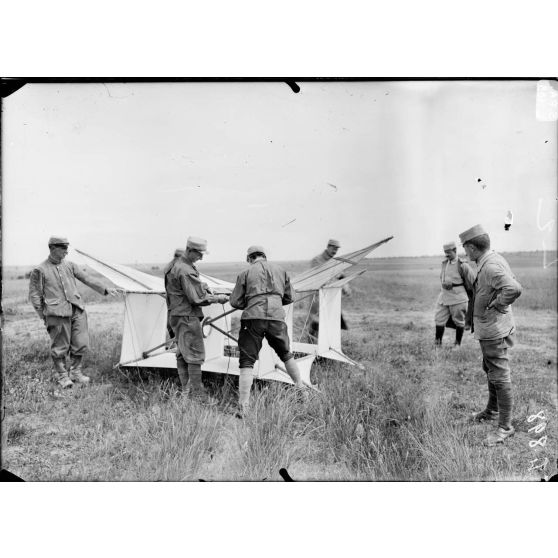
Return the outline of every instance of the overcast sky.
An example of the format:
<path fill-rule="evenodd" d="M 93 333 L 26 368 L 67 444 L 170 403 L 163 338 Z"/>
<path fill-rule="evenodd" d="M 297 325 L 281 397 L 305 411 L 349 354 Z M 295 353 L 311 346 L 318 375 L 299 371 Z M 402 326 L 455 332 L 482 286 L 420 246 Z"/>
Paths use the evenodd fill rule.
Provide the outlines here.
<path fill-rule="evenodd" d="M 47 256 L 47 238 L 52 234 L 67 235 L 72 245 L 100 258 L 122 263 L 167 261 L 176 247 L 183 247 L 189 234 L 207 238 L 210 247 L 206 262 L 241 261 L 249 244 L 264 244 L 271 260 L 309 259 L 324 248 L 328 237 L 340 239 L 342 252 L 353 251 L 390 235 L 396 237 L 372 256 L 412 256 L 441 254 L 443 244 L 478 222 L 490 232 L 495 250 L 505 251 L 556 249 L 556 225 L 546 226 L 557 214 L 557 122 L 536 119 L 537 81 L 478 82 L 300 82 L 301 90 L 297 95 L 284 83 L 87 84 L 28 84 L 3 102 L 3 265 L 37 264 Z M 504 220 L 509 209 L 515 217 L 511 230 L 504 232 Z"/>

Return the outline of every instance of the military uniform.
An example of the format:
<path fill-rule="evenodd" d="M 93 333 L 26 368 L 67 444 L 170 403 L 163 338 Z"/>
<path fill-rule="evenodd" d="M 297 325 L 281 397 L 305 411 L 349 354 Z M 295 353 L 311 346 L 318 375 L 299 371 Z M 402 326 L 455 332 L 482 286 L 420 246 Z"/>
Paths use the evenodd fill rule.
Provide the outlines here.
<path fill-rule="evenodd" d="M 177 355 L 177 360 L 181 359 L 190 364 L 202 364 L 205 359 L 205 352 L 201 325 L 201 321 L 204 316 L 202 307 L 216 302 L 216 297 L 211 292 L 206 284 L 200 280 L 199 273 L 195 266 L 187 262 L 184 256 L 180 256 L 165 276 L 165 284 L 169 323 L 177 339 L 178 350 Z"/>
<path fill-rule="evenodd" d="M 475 273 L 468 264 L 457 257 L 451 260 L 447 258 L 442 262 L 440 277 L 441 285 L 441 291 L 436 302 L 436 309 L 434 318 L 436 327 L 435 343 L 441 345 L 445 327 L 455 328 L 456 332 L 455 344 L 460 346 L 465 326 L 469 299 L 468 290 L 470 293 L 475 277 Z M 444 251 L 456 251 L 456 245 L 453 241 L 443 245 Z"/>
<path fill-rule="evenodd" d="M 264 247 L 258 246 L 250 246 L 247 252 L 247 259 L 250 263 L 250 267 L 239 275 L 229 301 L 232 307 L 243 310 L 238 342 L 240 354 L 239 361 L 239 416 L 243 416 L 247 409 L 253 377 L 253 366 L 258 359 L 264 337 L 285 365 L 285 370 L 299 389 L 304 386 L 295 360 L 291 352 L 287 328 L 283 306 L 293 303 L 294 293 L 288 274 L 281 267 L 266 260 Z"/>
<path fill-rule="evenodd" d="M 224 295 L 213 295 L 207 284 L 201 281 L 199 273 L 194 264 L 197 259 L 201 259 L 207 251 L 207 240 L 195 237 L 188 237 L 185 254 L 176 259 L 173 265 L 166 268 L 164 277 L 168 312 L 168 323 L 176 338 L 177 348 L 177 370 L 184 393 L 190 393 L 189 381 L 192 387 L 191 395 L 208 404 L 216 404 L 215 400 L 208 395 L 203 386 L 201 366 L 205 359 L 205 351 L 201 323 L 204 315 L 201 307 L 216 303 L 225 303 L 228 298 Z"/>
<path fill-rule="evenodd" d="M 175 251 L 173 260 L 166 265 L 163 271 L 163 277 L 166 277 L 167 273 L 171 270 L 174 265 L 179 258 L 184 255 L 184 249 L 176 249 Z M 170 338 L 174 338 L 174 332 L 170 324 L 170 316 L 167 310 L 167 331 Z"/>
<path fill-rule="evenodd" d="M 107 294 L 107 290 L 104 285 L 81 270 L 75 263 L 63 260 L 57 263 L 50 257 L 31 271 L 29 290 L 29 299 L 40 318 L 44 321 L 51 339 L 51 355 L 54 360 L 63 359 L 69 352 L 72 357 L 83 356 L 89 344 L 87 317 L 84 304 L 77 287 L 76 279 L 103 295 Z"/>
<path fill-rule="evenodd" d="M 493 251 L 489 251 L 480 258 L 477 263 L 478 270 L 475 285 L 473 311 L 473 330 L 475 339 L 479 340 L 483 354 L 483 368 L 492 382 L 511 382 L 511 377 L 507 349 L 513 347 L 513 334 L 516 330 L 511 305 L 521 294 L 522 288 L 515 278 L 506 260 L 500 255 Z"/>
<path fill-rule="evenodd" d="M 230 299 L 230 303 L 233 308 L 242 309 L 239 343 L 240 352 L 239 363 L 241 368 L 252 367 L 257 359 L 264 336 L 283 362 L 293 357 L 290 351 L 285 316 L 284 305 L 292 304 L 294 295 L 288 274 L 280 266 L 260 259 L 239 275 Z"/>
<path fill-rule="evenodd" d="M 515 328 L 511 305 L 521 294 L 522 288 L 512 272 L 506 260 L 500 255 L 489 249 L 483 252 L 479 249 L 477 256 L 477 275 L 474 283 L 473 302 L 473 323 L 472 332 L 480 344 L 483 359 L 482 366 L 487 375 L 488 389 L 488 401 L 486 409 L 474 416 L 476 420 L 484 420 L 499 419 L 499 428 L 495 434 L 487 438 L 486 445 L 493 445 L 503 441 L 514 433 L 512 422 L 513 397 L 511 385 L 511 373 L 509 363 L 508 349 L 514 346 L 513 336 Z M 467 243 L 482 235 L 488 238 L 487 234 L 479 224 L 459 235 L 466 250 L 471 250 Z"/>

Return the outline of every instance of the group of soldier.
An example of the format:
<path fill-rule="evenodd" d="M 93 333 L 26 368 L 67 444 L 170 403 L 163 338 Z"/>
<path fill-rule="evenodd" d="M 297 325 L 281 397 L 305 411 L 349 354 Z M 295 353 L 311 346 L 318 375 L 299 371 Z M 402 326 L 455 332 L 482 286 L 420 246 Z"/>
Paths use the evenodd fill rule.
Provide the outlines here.
<path fill-rule="evenodd" d="M 184 251 L 177 250 L 172 261 L 163 269 L 168 312 L 167 329 L 176 342 L 177 371 L 184 394 L 202 403 L 211 405 L 217 403 L 204 388 L 201 368 L 205 358 L 202 324 L 204 306 L 229 302 L 232 307 L 242 311 L 238 341 L 239 355 L 239 375 L 238 416 L 245 416 L 249 409 L 250 392 L 253 381 L 253 368 L 265 338 L 281 360 L 296 388 L 304 391 L 308 387 L 303 381 L 291 351 L 283 307 L 294 302 L 294 292 L 288 273 L 280 266 L 267 260 L 265 247 L 255 245 L 248 248 L 245 259 L 250 266 L 238 275 L 231 295 L 215 293 L 201 278 L 195 264 L 207 254 L 207 240 L 196 237 L 189 237 Z M 446 326 L 456 330 L 455 345 L 460 347 L 465 329 L 469 329 L 480 344 L 488 386 L 488 401 L 485 409 L 472 417 L 476 422 L 498 420 L 498 427 L 486 440 L 487 446 L 501 443 L 515 432 L 511 422 L 513 401 L 508 351 L 512 347 L 515 328 L 511 305 L 522 291 L 505 258 L 490 249 L 490 237 L 481 225 L 475 225 L 458 236 L 470 262 L 457 257 L 457 247 L 454 241 L 443 245 L 446 258 L 442 264 L 440 293 L 435 314 L 435 344 L 440 347 Z M 76 283 L 76 278 L 101 294 L 115 296 L 120 290 L 106 287 L 71 262 L 65 260 L 69 244 L 66 237 L 50 237 L 48 258 L 32 271 L 30 279 L 30 300 L 49 333 L 56 380 L 62 388 L 72 387 L 73 383 L 86 384 L 91 380 L 82 371 L 82 358 L 88 346 L 87 316 Z M 332 238 L 323 252 L 312 260 L 310 266 L 314 267 L 334 258 L 341 244 Z M 315 301 L 310 308 L 310 337 L 315 339 L 319 332 L 318 306 Z M 341 327 L 346 328 L 345 319 L 341 317 Z M 70 360 L 69 369 L 65 360 L 69 354 Z"/>

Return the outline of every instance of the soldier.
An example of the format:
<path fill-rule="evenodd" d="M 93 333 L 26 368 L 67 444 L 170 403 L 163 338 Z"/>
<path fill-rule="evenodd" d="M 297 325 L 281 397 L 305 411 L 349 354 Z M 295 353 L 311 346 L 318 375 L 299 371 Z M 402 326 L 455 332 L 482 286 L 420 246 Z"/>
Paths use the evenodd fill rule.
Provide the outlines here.
<path fill-rule="evenodd" d="M 442 288 L 436 303 L 435 323 L 436 327 L 435 340 L 435 345 L 441 345 L 445 327 L 451 327 L 456 329 L 455 346 L 460 346 L 465 326 L 466 315 L 469 298 L 468 292 L 472 294 L 472 287 L 475 278 L 475 274 L 471 267 L 457 256 L 456 243 L 452 241 L 443 245 L 446 258 L 442 263 L 440 276 Z"/>
<path fill-rule="evenodd" d="M 253 367 L 261 349 L 264 336 L 270 345 L 284 363 L 287 372 L 297 387 L 301 388 L 305 386 L 301 378 L 300 372 L 290 349 L 284 310 L 283 306 L 293 303 L 294 294 L 288 274 L 279 265 L 268 262 L 264 247 L 255 245 L 247 249 L 247 261 L 251 266 L 238 276 L 230 300 L 231 307 L 243 310 L 238 341 L 240 354 L 239 359 L 240 372 L 239 377 L 239 413 L 242 417 L 248 409 L 250 391 L 253 380 Z"/>
<path fill-rule="evenodd" d="M 513 337 L 515 326 L 511 305 L 521 294 L 522 288 L 512 272 L 506 260 L 500 255 L 490 249 L 490 237 L 480 224 L 475 226 L 458 235 L 470 260 L 475 261 L 477 265 L 477 276 L 474 284 L 473 305 L 473 326 L 471 330 L 474 334 L 475 339 L 479 340 L 483 358 L 483 370 L 487 373 L 488 387 L 488 401 L 486 409 L 474 415 L 476 421 L 499 420 L 497 431 L 487 437 L 484 444 L 491 446 L 501 443 L 516 432 L 511 421 L 512 417 L 513 399 L 508 351 L 514 344 Z"/>
<path fill-rule="evenodd" d="M 195 237 L 188 237 L 184 255 L 180 256 L 171 268 L 165 273 L 165 285 L 169 319 L 169 324 L 177 340 L 177 369 L 183 391 L 190 394 L 201 402 L 208 404 L 216 403 L 207 393 L 203 387 L 201 366 L 205 359 L 205 351 L 201 323 L 204 316 L 202 307 L 215 303 L 224 304 L 228 301 L 228 296 L 223 294 L 214 294 L 205 282 L 200 281 L 199 273 L 194 264 L 203 258 L 207 251 L 207 240 Z M 189 381 L 191 385 L 191 390 L 187 390 Z"/>
<path fill-rule="evenodd" d="M 119 289 L 106 287 L 83 271 L 74 263 L 66 260 L 69 243 L 66 237 L 52 236 L 48 242 L 50 254 L 46 260 L 33 269 L 30 276 L 29 299 L 38 315 L 44 322 L 51 339 L 51 354 L 54 364 L 56 381 L 63 388 L 71 388 L 75 383 L 88 384 L 91 379 L 82 373 L 82 359 L 89 345 L 88 323 L 84 304 L 77 288 L 76 279 L 103 295 L 118 295 Z M 69 372 L 66 367 L 66 357 L 69 352 L 71 363 Z"/>
<path fill-rule="evenodd" d="M 313 258 L 310 263 L 310 269 L 324 264 L 336 255 L 340 247 L 340 242 L 334 239 L 330 239 L 324 251 Z M 310 323 L 309 330 L 309 335 L 312 340 L 316 340 L 319 332 L 319 304 L 318 295 L 316 291 L 312 300 L 309 319 Z M 352 293 L 348 284 L 342 287 L 342 293 L 348 296 Z M 340 325 L 341 329 L 347 330 L 348 327 L 343 315 L 341 313 L 341 321 Z M 341 279 L 345 275 L 339 274 L 336 279 Z"/>

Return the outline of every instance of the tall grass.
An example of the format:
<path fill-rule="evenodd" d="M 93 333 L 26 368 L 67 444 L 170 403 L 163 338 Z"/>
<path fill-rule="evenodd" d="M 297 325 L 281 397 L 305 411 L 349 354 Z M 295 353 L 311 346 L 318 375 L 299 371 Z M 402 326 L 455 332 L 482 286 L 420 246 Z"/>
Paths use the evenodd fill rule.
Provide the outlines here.
<path fill-rule="evenodd" d="M 3 400 L 6 414 L 2 422 L 3 466 L 27 480 L 280 480 L 279 468 L 287 468 L 294 479 L 337 480 L 509 480 L 538 479 L 543 473 L 527 471 L 533 458 L 556 458 L 556 333 L 551 292 L 556 276 L 536 268 L 520 267 L 516 272 L 525 289 L 515 308 L 518 321 L 517 344 L 510 354 L 515 397 L 514 425 L 518 433 L 502 447 L 486 448 L 481 443 L 494 426 L 468 423 L 467 416 L 483 407 L 486 400 L 486 376 L 482 371 L 478 343 L 467 334 L 460 350 L 452 350 L 453 331 L 447 331 L 442 349 L 434 349 L 432 305 L 437 293 L 437 269 L 420 267 L 417 260 L 414 267 L 382 270 L 371 265 L 370 272 L 356 280 L 352 297 L 344 299 L 344 311 L 351 329 L 343 334 L 344 351 L 364 365 L 364 371 L 326 360 L 313 365 L 313 380 L 318 383 L 322 394 L 312 393 L 309 401 L 302 401 L 294 389 L 282 384 L 259 382 L 252 388 L 252 412 L 242 421 L 229 412 L 237 397 L 237 379 L 229 377 L 204 378 L 220 404 L 210 409 L 181 396 L 174 373 L 112 368 L 119 356 L 120 333 L 118 324 L 91 327 L 91 349 L 85 361 L 92 386 L 60 393 L 52 381 L 48 336 L 42 329 L 22 330 L 32 313 L 26 302 L 7 317 L 3 346 Z M 527 416 L 542 409 L 548 418 L 548 443 L 544 448 L 530 449 Z"/>

